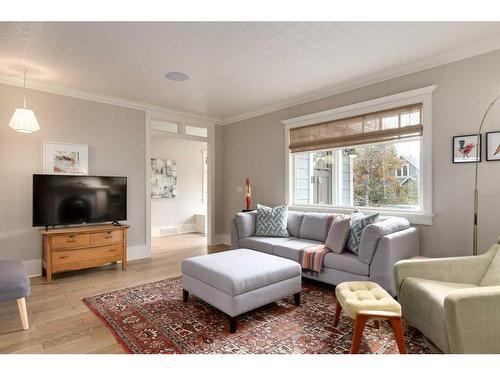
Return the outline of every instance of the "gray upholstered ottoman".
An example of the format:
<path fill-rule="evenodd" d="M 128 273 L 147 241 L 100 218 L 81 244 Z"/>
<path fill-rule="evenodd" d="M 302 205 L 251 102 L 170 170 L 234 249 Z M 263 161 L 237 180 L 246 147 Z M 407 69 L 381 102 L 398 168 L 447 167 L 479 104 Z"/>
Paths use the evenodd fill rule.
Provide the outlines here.
<path fill-rule="evenodd" d="M 190 258 L 182 261 L 182 277 L 184 302 L 188 301 L 189 293 L 191 293 L 225 313 L 229 316 L 231 333 L 236 332 L 236 316 L 270 303 L 287 296 L 294 295 L 295 304 L 300 305 L 301 277 L 301 267 L 297 262 L 275 256 L 246 249 L 236 249 L 229 251 Z"/>

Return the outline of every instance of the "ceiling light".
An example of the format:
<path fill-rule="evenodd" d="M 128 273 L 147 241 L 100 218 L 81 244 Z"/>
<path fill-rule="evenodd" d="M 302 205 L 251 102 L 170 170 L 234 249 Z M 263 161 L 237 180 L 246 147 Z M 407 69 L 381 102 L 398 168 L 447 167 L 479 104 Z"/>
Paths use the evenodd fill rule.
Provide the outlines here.
<path fill-rule="evenodd" d="M 187 81 L 190 77 L 186 74 L 182 72 L 174 71 L 170 71 L 172 72 L 167 72 L 165 75 L 166 78 L 172 81 L 178 82 Z"/>
<path fill-rule="evenodd" d="M 17 108 L 11 118 L 9 123 L 9 127 L 10 127 L 18 132 L 25 133 L 32 133 L 38 131 L 40 128 L 37 120 L 33 111 L 26 108 L 26 71 L 24 74 L 24 82 L 23 91 L 24 103 L 23 108 Z"/>

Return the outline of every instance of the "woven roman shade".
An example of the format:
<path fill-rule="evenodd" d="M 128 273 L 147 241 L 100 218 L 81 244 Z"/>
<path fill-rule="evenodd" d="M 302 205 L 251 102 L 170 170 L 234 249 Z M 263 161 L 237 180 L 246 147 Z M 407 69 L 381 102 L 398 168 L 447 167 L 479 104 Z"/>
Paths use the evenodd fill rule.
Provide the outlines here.
<path fill-rule="evenodd" d="M 340 148 L 407 138 L 422 135 L 423 131 L 422 118 L 422 103 L 401 107 L 337 120 L 328 122 L 290 129 L 290 141 L 289 148 L 292 153 L 298 152 L 319 150 L 333 148 Z"/>

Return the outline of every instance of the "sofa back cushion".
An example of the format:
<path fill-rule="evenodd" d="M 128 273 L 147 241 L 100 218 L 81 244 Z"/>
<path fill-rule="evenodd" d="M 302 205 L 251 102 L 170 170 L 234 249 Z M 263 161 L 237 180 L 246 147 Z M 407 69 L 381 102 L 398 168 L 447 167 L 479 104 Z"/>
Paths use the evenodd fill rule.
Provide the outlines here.
<path fill-rule="evenodd" d="M 390 217 L 388 219 L 367 225 L 362 232 L 359 245 L 358 254 L 360 261 L 366 264 L 370 264 L 372 260 L 380 239 L 386 235 L 392 233 L 407 229 L 411 226 L 407 219 L 396 217 Z"/>
<path fill-rule="evenodd" d="M 479 286 L 496 286 L 500 285 L 500 245 L 493 245 L 497 247 L 497 251 L 491 262 L 482 279 L 479 284 Z"/>
<path fill-rule="evenodd" d="M 250 237 L 255 235 L 256 225 L 256 211 L 249 211 L 251 212 L 238 213 L 235 218 L 236 229 L 237 229 L 239 239 Z"/>
<path fill-rule="evenodd" d="M 285 205 L 278 206 L 273 208 L 257 204 L 257 214 L 256 223 L 255 236 L 268 237 L 290 237 L 287 229 L 288 207 Z"/>
<path fill-rule="evenodd" d="M 290 236 L 295 237 L 299 237 L 300 229 L 303 220 L 304 214 L 303 212 L 292 211 L 288 211 L 287 229 L 289 233 Z"/>
<path fill-rule="evenodd" d="M 347 243 L 347 249 L 357 255 L 359 251 L 359 246 L 362 233 L 366 226 L 373 223 L 378 221 L 379 215 L 378 213 L 373 214 L 369 215 L 365 215 L 358 211 L 354 211 L 351 215 L 351 220 L 349 237 Z"/>
<path fill-rule="evenodd" d="M 301 238 L 325 242 L 329 225 L 333 219 L 333 215 L 324 213 L 305 213 L 303 217 L 302 224 L 299 233 L 299 237 Z"/>

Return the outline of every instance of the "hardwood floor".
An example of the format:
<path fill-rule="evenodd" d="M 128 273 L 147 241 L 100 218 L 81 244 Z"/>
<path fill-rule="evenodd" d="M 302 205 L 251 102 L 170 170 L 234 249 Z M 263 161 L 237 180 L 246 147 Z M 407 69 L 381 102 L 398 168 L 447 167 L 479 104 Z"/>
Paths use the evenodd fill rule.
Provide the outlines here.
<path fill-rule="evenodd" d="M 122 271 L 120 265 L 110 265 L 68 273 L 56 274 L 52 284 L 46 284 L 44 277 L 31 278 L 32 289 L 31 295 L 27 300 L 28 313 L 30 321 L 30 328 L 23 332 L 18 313 L 16 301 L 0 303 L 0 353 L 125 353 L 109 331 L 91 311 L 81 302 L 81 298 L 103 292 L 151 282 L 180 275 L 180 264 L 183 259 L 193 256 L 227 250 L 227 245 L 206 246 L 206 237 L 194 234 L 176 236 L 156 238 L 152 240 L 152 258 L 129 262 L 127 271 Z"/>

